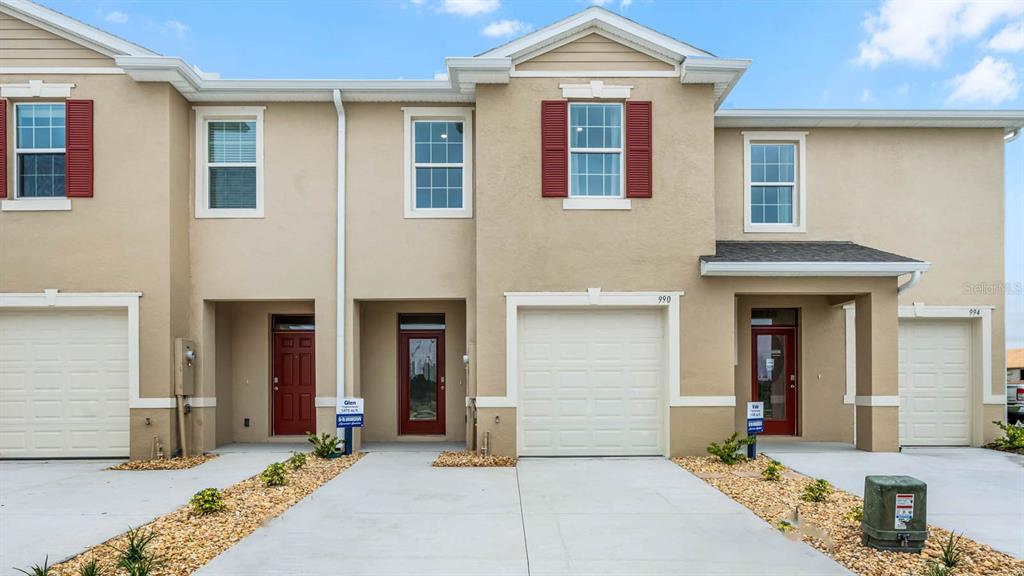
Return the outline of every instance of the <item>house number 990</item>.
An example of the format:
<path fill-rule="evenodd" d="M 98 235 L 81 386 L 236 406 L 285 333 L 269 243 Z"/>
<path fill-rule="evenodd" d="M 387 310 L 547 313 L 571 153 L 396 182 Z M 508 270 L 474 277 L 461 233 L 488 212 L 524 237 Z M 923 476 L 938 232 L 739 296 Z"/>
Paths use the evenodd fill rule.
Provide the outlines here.
<path fill-rule="evenodd" d="M 671 303 L 672 299 L 672 295 L 659 295 L 658 298 L 658 303 L 660 304 L 664 304 Z"/>

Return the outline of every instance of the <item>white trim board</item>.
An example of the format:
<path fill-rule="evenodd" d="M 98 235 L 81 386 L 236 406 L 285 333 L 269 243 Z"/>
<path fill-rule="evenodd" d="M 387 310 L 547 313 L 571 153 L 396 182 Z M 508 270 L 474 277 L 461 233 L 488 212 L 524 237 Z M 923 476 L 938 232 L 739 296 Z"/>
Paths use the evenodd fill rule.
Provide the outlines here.
<path fill-rule="evenodd" d="M 193 108 L 195 116 L 195 192 L 194 217 L 198 219 L 205 218 L 263 218 L 265 213 L 264 192 L 264 106 L 198 106 Z M 232 121 L 254 121 L 256 125 L 256 149 L 255 153 L 256 185 L 256 208 L 210 208 L 208 203 L 209 195 L 209 157 L 207 124 L 212 121 Z"/>
<path fill-rule="evenodd" d="M 473 139 L 473 107 L 403 107 L 403 132 L 404 142 L 403 151 L 404 217 L 408 219 L 425 218 L 473 218 L 473 160 L 474 156 Z M 417 120 L 447 120 L 463 122 L 463 161 L 461 166 L 463 170 L 462 184 L 463 204 L 462 208 L 415 208 L 414 135 L 412 125 Z"/>
<path fill-rule="evenodd" d="M 823 276 L 864 277 L 881 277 L 898 276 L 915 272 L 927 272 L 933 266 L 928 262 L 911 261 L 901 262 L 760 262 L 732 261 L 700 261 L 700 272 L 702 276 L 760 276 L 769 277 L 773 276 L 788 277 Z"/>
<path fill-rule="evenodd" d="M 55 289 L 48 289 L 38 293 L 0 293 L 0 308 L 98 308 L 102 309 L 123 308 L 127 309 L 128 335 L 128 367 L 129 409 L 152 408 L 171 408 L 175 406 L 175 398 L 144 398 L 140 396 L 139 303 L 142 292 L 98 293 L 63 293 Z"/>
<path fill-rule="evenodd" d="M 744 159 L 744 233 L 765 233 L 806 232 L 806 198 L 807 194 L 806 177 L 806 132 L 743 131 Z M 751 145 L 758 144 L 796 144 L 797 149 L 795 156 L 796 167 L 794 176 L 792 206 L 794 219 L 792 223 L 752 223 L 751 190 L 752 186 L 751 173 Z M 773 183 L 766 183 L 768 187 Z"/>
<path fill-rule="evenodd" d="M 33 75 L 98 75 L 125 74 L 123 69 L 116 67 L 55 67 L 38 66 L 34 67 L 0 67 L 0 75 L 32 74 Z"/>

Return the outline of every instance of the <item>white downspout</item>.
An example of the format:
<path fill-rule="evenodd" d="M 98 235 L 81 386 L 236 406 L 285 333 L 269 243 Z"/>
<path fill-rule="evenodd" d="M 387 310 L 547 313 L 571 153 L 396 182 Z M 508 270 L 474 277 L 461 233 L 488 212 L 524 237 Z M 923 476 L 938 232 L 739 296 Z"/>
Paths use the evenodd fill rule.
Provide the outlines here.
<path fill-rule="evenodd" d="M 898 287 L 898 295 L 913 287 L 918 283 L 923 273 L 919 270 L 916 270 L 911 273 L 911 278 L 906 282 Z"/>
<path fill-rule="evenodd" d="M 333 101 L 338 115 L 337 142 L 338 151 L 337 166 L 337 237 L 336 258 L 337 264 L 336 287 L 336 407 L 340 407 L 346 395 L 345 386 L 346 363 L 345 358 L 346 299 L 345 284 L 345 216 L 346 194 L 346 163 L 345 159 L 346 129 L 346 119 L 340 89 L 333 89 Z"/>

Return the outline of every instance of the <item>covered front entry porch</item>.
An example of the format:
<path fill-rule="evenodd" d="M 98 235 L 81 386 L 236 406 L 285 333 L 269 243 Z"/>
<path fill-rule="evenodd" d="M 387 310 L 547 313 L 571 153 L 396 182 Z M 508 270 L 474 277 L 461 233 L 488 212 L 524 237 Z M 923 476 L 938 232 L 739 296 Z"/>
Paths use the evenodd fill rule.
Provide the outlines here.
<path fill-rule="evenodd" d="M 735 429 L 745 430 L 746 402 L 765 402 L 765 434 L 777 438 L 854 443 L 859 449 L 871 451 L 898 451 L 900 446 L 899 381 L 900 371 L 899 307 L 900 275 L 913 275 L 902 287 L 918 280 L 929 264 L 846 242 L 719 242 L 716 255 L 701 258 L 701 273 L 717 288 L 733 295 L 735 308 L 734 386 L 736 398 Z M 855 356 L 855 362 L 847 362 L 848 352 Z"/>

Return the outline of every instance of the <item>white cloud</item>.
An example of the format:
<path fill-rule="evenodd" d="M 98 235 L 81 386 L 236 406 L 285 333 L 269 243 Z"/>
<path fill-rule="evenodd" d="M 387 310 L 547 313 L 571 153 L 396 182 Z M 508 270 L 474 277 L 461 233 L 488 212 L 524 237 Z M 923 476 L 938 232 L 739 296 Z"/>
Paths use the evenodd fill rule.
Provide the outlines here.
<path fill-rule="evenodd" d="M 485 36 L 496 38 L 507 37 L 527 32 L 532 29 L 532 25 L 526 23 L 518 20 L 503 19 L 498 21 L 492 22 L 485 27 L 481 32 Z"/>
<path fill-rule="evenodd" d="M 869 103 L 872 99 L 872 93 L 870 89 L 864 89 L 860 96 L 860 102 L 865 103 Z"/>
<path fill-rule="evenodd" d="M 989 41 L 987 45 L 990 49 L 1001 52 L 1008 52 L 1012 53 L 1017 52 L 1024 51 L 1024 19 L 1018 22 L 1009 24 L 993 37 Z"/>
<path fill-rule="evenodd" d="M 614 0 L 589 0 L 589 1 L 592 5 L 601 6 L 605 6 L 611 3 Z"/>
<path fill-rule="evenodd" d="M 620 4 L 620 8 L 622 9 L 626 9 L 627 8 L 632 4 L 632 0 L 621 0 Z"/>
<path fill-rule="evenodd" d="M 185 38 L 190 29 L 188 26 L 181 22 L 176 20 L 168 20 L 163 23 L 162 28 L 164 33 L 176 36 L 179 40 Z"/>
<path fill-rule="evenodd" d="M 947 101 L 954 102 L 974 103 L 984 101 L 994 105 L 1017 98 L 1021 85 L 1017 78 L 1016 71 L 1011 63 L 1007 61 L 986 56 L 970 71 L 956 76 L 950 80 L 949 84 L 954 90 Z"/>
<path fill-rule="evenodd" d="M 858 62 L 874 68 L 889 60 L 905 61 L 933 65 L 938 65 L 956 41 L 978 37 L 996 22 L 1004 18 L 1024 14 L 1024 3 L 1017 0 L 951 0 L 943 2 L 884 0 L 878 12 L 869 14 L 861 24 L 871 37 L 859 44 Z"/>
<path fill-rule="evenodd" d="M 115 10 L 105 14 L 101 14 L 104 20 L 108 22 L 114 23 L 121 24 L 128 22 L 129 17 L 126 13 L 119 11 Z"/>
<path fill-rule="evenodd" d="M 909 93 L 910 87 L 909 83 L 904 83 L 900 85 L 893 91 L 895 95 L 900 97 L 907 96 Z"/>
<path fill-rule="evenodd" d="M 443 0 L 439 11 L 446 13 L 464 16 L 473 16 L 490 13 L 496 10 L 500 7 L 500 0 Z"/>

